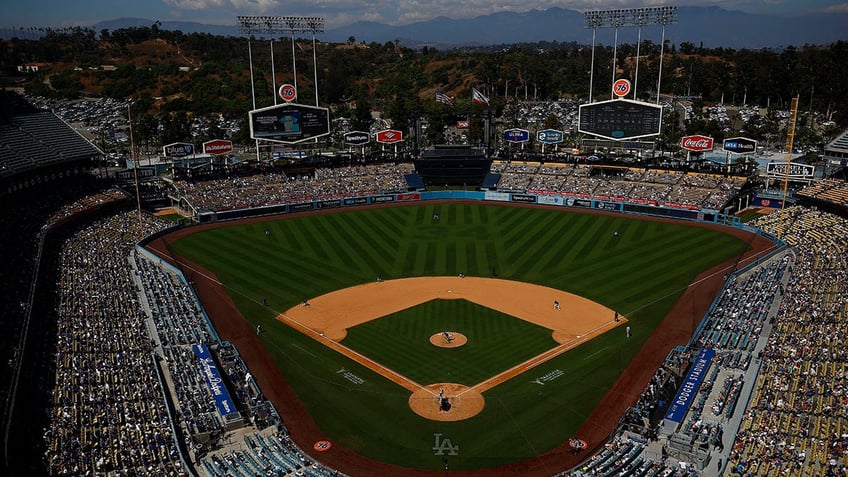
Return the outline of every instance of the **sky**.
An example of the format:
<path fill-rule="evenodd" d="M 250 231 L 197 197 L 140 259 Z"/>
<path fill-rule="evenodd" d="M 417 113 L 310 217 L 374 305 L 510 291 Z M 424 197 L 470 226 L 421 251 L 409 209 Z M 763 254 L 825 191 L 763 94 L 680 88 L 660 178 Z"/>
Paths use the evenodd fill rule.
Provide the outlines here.
<path fill-rule="evenodd" d="M 812 12 L 835 12 L 848 13 L 848 0 L 515 0 L 238 0 L 0 0 L 0 27 L 49 27 L 90 26 L 100 21 L 131 17 L 163 21 L 172 20 L 234 26 L 238 15 L 323 16 L 326 28 L 335 28 L 362 20 L 372 21 L 393 25 L 402 25 L 442 16 L 459 19 L 506 11 L 516 12 L 557 7 L 581 11 L 670 5 L 685 6 L 719 6 L 726 9 L 763 14 L 794 15 Z"/>

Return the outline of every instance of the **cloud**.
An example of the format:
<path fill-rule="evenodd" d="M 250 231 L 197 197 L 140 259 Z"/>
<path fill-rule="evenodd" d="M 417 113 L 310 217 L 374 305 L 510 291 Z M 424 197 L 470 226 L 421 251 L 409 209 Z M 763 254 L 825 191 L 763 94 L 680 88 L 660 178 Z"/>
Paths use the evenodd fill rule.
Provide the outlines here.
<path fill-rule="evenodd" d="M 841 14 L 848 13 L 848 3 L 843 3 L 841 4 L 836 4 L 825 8 L 824 11 L 828 13 L 839 13 Z"/>
<path fill-rule="evenodd" d="M 273 8 L 278 6 L 282 6 L 282 3 L 276 0 L 161 0 L 167 5 L 176 9 L 193 10 L 221 10 L 225 9 L 242 10 L 246 13 L 264 13 Z"/>
<path fill-rule="evenodd" d="M 428 20 L 442 16 L 455 19 L 469 18 L 502 12 L 525 12 L 533 9 L 542 10 L 554 7 L 583 11 L 604 9 L 650 7 L 674 4 L 678 6 L 717 6 L 732 10 L 760 10 L 788 4 L 786 0 L 504 0 L 496 2 L 488 0 L 261 0 L 160 0 L 173 9 L 209 15 L 214 11 L 220 16 L 233 15 L 270 15 L 317 16 L 324 17 L 327 28 L 333 28 L 363 20 L 379 22 L 394 25 L 401 25 Z M 826 11 L 845 12 L 848 4 L 830 6 Z M 826 4 L 832 0 L 817 0 Z"/>

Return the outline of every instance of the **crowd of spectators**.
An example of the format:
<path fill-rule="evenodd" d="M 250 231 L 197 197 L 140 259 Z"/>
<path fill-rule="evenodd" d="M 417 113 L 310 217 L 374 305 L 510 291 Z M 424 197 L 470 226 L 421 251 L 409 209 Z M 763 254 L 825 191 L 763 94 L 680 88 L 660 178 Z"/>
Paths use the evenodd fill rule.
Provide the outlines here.
<path fill-rule="evenodd" d="M 124 197 L 121 192 L 102 184 L 94 178 L 83 176 L 65 178 L 56 182 L 44 183 L 16 193 L 14 198 L 7 197 L 0 199 L 0 215 L 8 226 L 0 227 L 0 247 L 3 251 L 3 266 L 0 270 L 0 286 L 3 292 L 0 302 L 0 326 L 3 330 L 0 340 L 0 359 L 4 363 L 0 370 L 0 406 L 4 423 L 12 417 L 5 413 L 10 409 L 8 403 L 12 393 L 16 388 L 17 374 L 21 368 L 23 357 L 25 330 L 30 312 L 30 293 L 38 260 L 40 246 L 47 224 L 56 224 L 93 206 L 105 205 L 111 201 L 119 201 Z"/>
<path fill-rule="evenodd" d="M 647 441 L 637 435 L 625 433 L 618 433 L 615 437 L 609 440 L 600 451 L 594 454 L 575 469 L 560 475 L 572 477 L 635 475 L 650 477 L 696 477 L 700 475 L 698 469 L 693 465 L 668 462 L 662 455 L 658 458 L 650 458 L 645 455 Z"/>
<path fill-rule="evenodd" d="M 407 184 L 404 176 L 414 171 L 412 163 L 399 164 L 374 164 L 333 168 L 317 168 L 298 174 L 274 172 L 201 181 L 179 180 L 174 182 L 175 190 L 172 195 L 186 200 L 196 210 L 221 210 L 277 204 L 310 201 L 314 199 L 329 199 L 374 194 L 384 192 L 403 192 L 407 190 Z"/>
<path fill-rule="evenodd" d="M 730 471 L 746 475 L 810 475 L 843 476 L 848 472 L 848 353 L 844 346 L 848 330 L 848 221 L 841 217 L 808 208 L 791 207 L 756 220 L 756 225 L 780 237 L 794 247 L 797 258 L 774 324 L 774 329 L 761 355 L 761 368 L 753 395 L 731 453 L 729 465 Z"/>
<path fill-rule="evenodd" d="M 228 429 L 216 410 L 190 344 L 207 343 L 238 406 L 242 434 L 246 440 L 263 430 L 274 435 L 263 455 L 276 460 L 278 447 L 296 462 L 266 475 L 338 475 L 335 471 L 320 466 L 296 448 L 272 405 L 265 399 L 236 350 L 229 343 L 221 342 L 189 287 L 159 261 L 133 251 L 138 240 L 169 227 L 172 223 L 134 211 L 123 211 L 126 195 L 115 189 L 103 189 L 100 184 L 80 184 L 61 191 L 33 190 L 33 201 L 16 214 L 12 208 L 8 217 L 18 218 L 17 227 L 0 231 L 0 239 L 18 254 L 7 256 L 17 269 L 4 268 L 2 279 L 18 278 L 7 289 L 3 307 L 17 312 L 1 315 L 4 323 L 3 357 L 10 366 L 4 368 L 3 400 L 9 400 L 14 369 L 26 368 L 28 384 L 17 392 L 29 396 L 18 412 L 35 412 L 24 419 L 36 426 L 32 443 L 40 454 L 40 463 L 24 460 L 19 463 L 30 472 L 54 475 L 186 475 L 193 459 L 199 469 L 206 453 L 224 447 L 221 441 Z M 24 362 L 17 346 L 26 326 L 29 288 L 34 287 L 33 271 L 41 262 L 42 285 L 38 285 L 38 327 L 30 328 L 31 342 L 37 343 Z M 38 254 L 44 236 L 51 239 L 45 243 L 43 254 Z M 228 475 L 256 475 L 236 472 Z"/>
<path fill-rule="evenodd" d="M 142 311 L 129 272 L 128 254 L 136 240 L 166 227 L 166 223 L 148 218 L 140 219 L 136 213 L 122 213 L 97 220 L 74 231 L 62 244 L 57 265 L 55 297 L 55 348 L 50 356 L 55 375 L 48 392 L 52 399 L 47 412 L 52 418 L 44 433 L 47 448 L 44 457 L 50 473 L 56 475 L 102 474 L 119 472 L 137 475 L 178 475 L 182 470 L 169 416 L 163 401 L 163 396 Z"/>
<path fill-rule="evenodd" d="M 830 202 L 843 208 L 848 208 L 848 181 L 836 178 L 827 178 L 815 182 L 797 192 L 798 196 Z"/>
<path fill-rule="evenodd" d="M 741 189 L 745 182 L 744 178 L 717 174 L 573 163 L 551 163 L 512 161 L 494 161 L 489 171 L 499 175 L 497 190 L 527 192 L 545 195 L 565 195 L 577 197 L 718 210 L 726 205 Z M 317 167 L 285 173 L 280 171 L 202 180 L 175 180 L 171 198 L 184 202 L 194 211 L 211 210 L 219 211 L 261 206 L 405 191 L 409 188 L 405 176 L 415 172 L 412 163 L 358 165 L 339 167 Z"/>
<path fill-rule="evenodd" d="M 196 470 L 207 475 L 263 475 L 282 476 L 299 472 L 303 475 L 335 475 L 334 471 L 320 465 L 301 452 L 289 439 L 284 424 L 271 404 L 264 396 L 238 352 L 230 343 L 221 341 L 188 284 L 156 259 L 136 252 L 132 262 L 141 294 L 141 302 L 152 323 L 150 329 L 155 353 L 163 370 L 166 385 L 174 398 L 177 414 L 176 423 L 187 442 Z M 200 364 L 191 344 L 206 343 L 238 410 L 232 414 L 222 415 L 211 398 Z M 235 433 L 244 441 L 230 444 Z M 245 447 L 244 443 L 256 444 Z"/>
<path fill-rule="evenodd" d="M 724 206 L 740 191 L 746 180 L 741 177 L 682 171 L 668 171 L 661 169 L 630 168 L 619 166 L 605 166 L 573 163 L 495 162 L 492 166 L 492 172 L 500 174 L 498 189 L 506 191 L 526 191 L 539 194 L 558 194 L 606 200 L 610 199 L 660 205 L 680 205 L 717 210 Z"/>

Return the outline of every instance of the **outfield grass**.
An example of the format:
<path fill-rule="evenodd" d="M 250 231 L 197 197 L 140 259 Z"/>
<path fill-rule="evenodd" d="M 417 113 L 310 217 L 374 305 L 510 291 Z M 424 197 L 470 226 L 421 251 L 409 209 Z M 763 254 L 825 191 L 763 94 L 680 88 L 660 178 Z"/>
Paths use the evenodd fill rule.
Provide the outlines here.
<path fill-rule="evenodd" d="M 540 208 L 524 208 L 485 204 L 426 204 L 414 206 L 353 210 L 207 230 L 172 243 L 173 251 L 214 271 L 250 323 L 263 325 L 265 345 L 328 438 L 374 459 L 405 466 L 440 469 L 443 463 L 433 452 L 433 433 L 439 432 L 461 446 L 459 456 L 451 457 L 451 469 L 471 469 L 505 464 L 543 453 L 572 436 L 697 273 L 742 253 L 748 244 L 716 231 L 676 224 L 635 220 L 626 216 L 599 216 Z M 274 320 L 275 315 L 307 298 L 341 288 L 385 278 L 446 275 L 491 276 L 493 270 L 501 278 L 531 282 L 579 294 L 622 312 L 632 321 L 632 339 L 611 331 L 485 393 L 486 407 L 482 413 L 469 420 L 451 423 L 433 422 L 417 416 L 408 408 L 408 391 Z M 460 322 L 422 323 L 408 318 L 379 320 L 353 330 L 345 342 L 381 353 L 424 382 L 439 378 L 435 357 L 408 363 L 385 337 L 411 325 L 420 329 L 403 331 L 406 336 L 432 333 L 432 329 L 461 331 L 472 324 Z M 542 386 L 531 382 L 545 375 L 554 376 Z M 484 371 L 463 370 L 472 381 Z M 441 350 L 445 357 L 458 350 Z"/>

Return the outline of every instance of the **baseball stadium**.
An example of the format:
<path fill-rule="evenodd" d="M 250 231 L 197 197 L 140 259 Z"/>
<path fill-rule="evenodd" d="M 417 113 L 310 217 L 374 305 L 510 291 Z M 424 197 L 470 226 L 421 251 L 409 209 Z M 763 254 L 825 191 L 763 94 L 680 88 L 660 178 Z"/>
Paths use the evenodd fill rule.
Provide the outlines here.
<path fill-rule="evenodd" d="M 763 177 L 739 168 L 698 169 L 662 162 L 638 164 L 590 155 L 519 154 L 463 145 L 437 145 L 421 153 L 310 154 L 287 161 L 173 159 L 167 174 L 137 164 L 109 176 L 94 165 L 104 153 L 52 112 L 36 108 L 21 96 L 5 93 L 0 126 L 0 200 L 3 245 L 2 374 L 3 471 L 8 475 L 201 476 L 205 477 L 320 476 L 844 476 L 848 467 L 848 398 L 845 341 L 848 330 L 848 183 L 844 166 L 830 177 L 795 176 L 791 195 L 758 187 Z M 273 142 L 284 115 L 289 123 L 322 108 L 287 104 L 250 111 L 251 128 L 265 124 L 254 116 L 275 114 L 273 125 L 250 133 Z M 768 169 L 769 179 L 790 181 L 789 173 Z M 847 131 L 828 147 L 846 151 Z"/>

